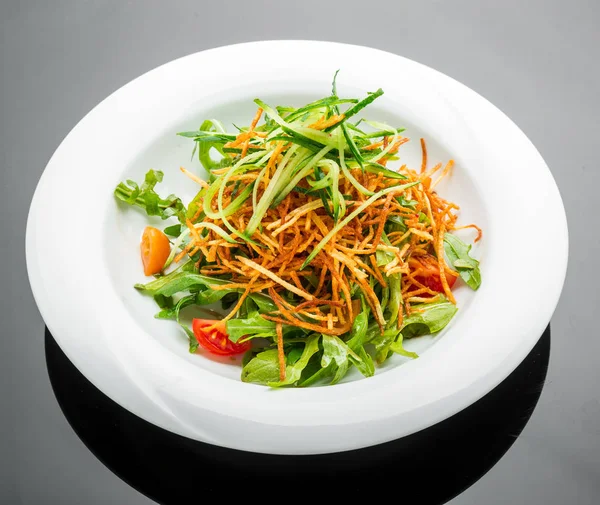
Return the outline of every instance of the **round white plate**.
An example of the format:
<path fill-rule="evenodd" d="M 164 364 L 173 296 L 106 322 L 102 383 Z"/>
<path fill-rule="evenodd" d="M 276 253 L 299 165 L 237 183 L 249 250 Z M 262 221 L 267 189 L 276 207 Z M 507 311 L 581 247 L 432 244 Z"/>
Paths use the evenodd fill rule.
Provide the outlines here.
<path fill-rule="evenodd" d="M 530 141 L 510 119 L 478 94 L 443 74 L 402 57 L 374 49 L 337 43 L 302 41 L 269 41 L 222 47 L 183 57 L 153 70 L 122 87 L 94 108 L 67 136 L 48 163 L 32 200 L 27 229 L 26 248 L 28 271 L 33 293 L 45 322 L 66 355 L 93 384 L 123 407 L 156 425 L 192 439 L 238 449 L 277 454 L 315 454 L 359 448 L 399 438 L 432 425 L 467 407 L 507 377 L 532 349 L 548 323 L 558 301 L 566 270 L 568 251 L 567 225 L 563 205 L 550 171 Z M 364 111 L 371 118 L 406 127 L 405 135 L 414 139 L 401 149 L 402 161 L 418 168 L 420 161 L 419 137 L 428 140 L 430 162 L 456 160 L 455 172 L 438 191 L 461 206 L 459 223 L 477 222 L 485 232 L 474 253 L 481 261 L 483 283 L 477 293 L 462 285 L 456 291 L 460 311 L 441 336 L 410 340 L 410 347 L 423 354 L 411 362 L 396 356 L 371 378 L 352 380 L 335 386 L 276 390 L 241 382 L 239 364 L 188 353 L 187 340 L 174 323 L 154 319 L 155 303 L 132 288 L 134 283 L 144 281 L 139 260 L 139 238 L 147 219 L 133 208 L 117 204 L 112 190 L 123 179 L 141 180 L 149 168 L 164 170 L 166 179 L 157 189 L 163 195 L 174 191 L 188 202 L 196 189 L 177 169 L 182 165 L 200 171 L 198 160 L 190 158 L 193 142 L 175 135 L 178 131 L 195 129 L 208 116 L 246 125 L 256 109 L 252 99 L 259 97 L 271 104 L 299 105 L 330 94 L 332 75 L 339 68 L 338 92 L 342 96 L 361 96 L 380 87 L 386 93 Z"/>

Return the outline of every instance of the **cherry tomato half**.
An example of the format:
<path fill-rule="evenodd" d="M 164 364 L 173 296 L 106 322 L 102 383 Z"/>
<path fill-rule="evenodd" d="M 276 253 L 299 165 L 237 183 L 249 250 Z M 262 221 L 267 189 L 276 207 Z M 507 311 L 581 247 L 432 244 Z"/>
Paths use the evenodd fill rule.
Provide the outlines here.
<path fill-rule="evenodd" d="M 214 329 L 207 329 L 218 321 L 213 320 L 194 318 L 192 322 L 192 330 L 199 344 L 205 349 L 214 354 L 227 356 L 239 354 L 245 352 L 251 348 L 251 341 L 240 343 L 235 343 L 230 340 L 226 332 L 225 323 L 219 323 Z"/>
<path fill-rule="evenodd" d="M 425 271 L 423 274 L 415 276 L 415 280 L 432 290 L 438 292 L 443 293 L 444 289 L 440 278 L 439 267 L 437 259 L 430 255 L 418 256 L 418 259 Z M 456 281 L 456 277 L 448 273 L 445 277 L 450 288 L 452 288 Z M 419 295 L 423 297 L 427 295 Z"/>
<path fill-rule="evenodd" d="M 144 230 L 140 247 L 142 260 L 144 268 L 144 274 L 148 276 L 154 274 L 159 273 L 162 269 L 170 253 L 170 244 L 168 239 L 163 232 L 156 228 L 148 226 Z"/>

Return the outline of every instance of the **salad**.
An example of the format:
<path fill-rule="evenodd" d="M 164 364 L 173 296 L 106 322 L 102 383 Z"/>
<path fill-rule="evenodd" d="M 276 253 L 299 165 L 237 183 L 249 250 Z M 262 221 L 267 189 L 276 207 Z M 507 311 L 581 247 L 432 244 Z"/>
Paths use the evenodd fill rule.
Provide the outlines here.
<path fill-rule="evenodd" d="M 164 173 L 150 169 L 141 185 L 129 180 L 118 185 L 114 192 L 117 199 L 170 222 L 163 230 L 148 226 L 142 234 L 141 251 L 144 274 L 155 278 L 134 288 L 154 298 L 160 309 L 155 317 L 178 322 L 189 341 L 189 351 L 225 356 L 243 355 L 240 380 L 274 387 L 337 383 L 354 367 L 367 378 L 394 353 L 413 359 L 418 355 L 404 349 L 403 340 L 440 332 L 458 312 L 452 289 L 458 279 L 476 291 L 481 283 L 479 262 L 470 256 L 471 247 L 451 232 L 472 227 L 477 242 L 483 233 L 475 224 L 457 225 L 458 205 L 441 197 L 435 187 L 453 170 L 453 161 L 429 166 L 425 141 L 421 138 L 422 164 L 416 169 L 403 165 L 393 170 L 388 164 L 399 159 L 399 148 L 410 139 L 401 134 L 405 130 L 357 116 L 384 92 L 380 89 L 361 99 L 338 97 L 334 76 L 331 95 L 298 108 L 283 106 L 273 107 L 256 98 L 257 112 L 248 125 L 229 133 L 217 119 L 205 120 L 198 130 L 178 133 L 194 142 L 194 150 L 207 173 L 205 178 L 182 167 L 181 171 L 199 188 L 196 195 L 187 205 L 175 195 L 161 197 L 155 190 Z M 192 319 L 191 328 L 181 315 L 189 307 L 203 310 L 209 317 Z"/>

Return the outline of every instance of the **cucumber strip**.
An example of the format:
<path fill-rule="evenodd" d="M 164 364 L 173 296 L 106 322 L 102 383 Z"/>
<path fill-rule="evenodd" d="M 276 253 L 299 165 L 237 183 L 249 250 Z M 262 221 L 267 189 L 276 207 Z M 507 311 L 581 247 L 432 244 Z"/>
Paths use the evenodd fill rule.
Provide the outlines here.
<path fill-rule="evenodd" d="M 297 184 L 311 172 L 313 168 L 332 148 L 328 147 L 324 147 L 316 154 L 310 160 L 300 171 L 296 173 L 286 185 L 279 192 L 274 200 L 274 204 L 281 202 L 294 188 Z"/>
<path fill-rule="evenodd" d="M 340 136 L 338 151 L 339 152 L 340 166 L 345 176 L 356 189 L 363 194 L 369 196 L 374 194 L 374 192 L 370 191 L 357 181 L 346 166 L 343 145 L 343 141 Z"/>
<path fill-rule="evenodd" d="M 356 104 L 360 100 L 356 99 L 341 99 L 334 95 L 332 95 L 318 100 L 298 109 L 287 116 L 286 119 L 289 123 L 301 117 L 305 113 L 317 108 L 328 107 L 341 104 L 347 103 L 351 103 Z"/>
<path fill-rule="evenodd" d="M 376 92 L 372 92 L 365 98 L 357 103 L 349 109 L 344 113 L 345 117 L 342 121 L 325 129 L 324 131 L 328 132 L 343 124 L 379 97 L 384 94 L 383 90 L 380 87 Z"/>
<path fill-rule="evenodd" d="M 294 168 L 294 164 L 290 164 L 286 169 L 286 165 L 291 157 L 298 148 L 293 145 L 288 151 L 269 182 L 260 200 L 256 206 L 244 232 L 245 238 L 250 238 L 259 226 L 264 215 L 270 206 L 272 201 L 285 181 L 289 171 Z"/>
<path fill-rule="evenodd" d="M 299 126 L 295 126 L 287 122 L 271 107 L 259 99 L 255 99 L 255 103 L 261 107 L 262 107 L 266 114 L 280 126 L 284 132 L 289 134 L 290 136 L 314 143 L 315 142 L 324 146 L 334 146 L 336 139 L 331 135 L 315 129 Z"/>

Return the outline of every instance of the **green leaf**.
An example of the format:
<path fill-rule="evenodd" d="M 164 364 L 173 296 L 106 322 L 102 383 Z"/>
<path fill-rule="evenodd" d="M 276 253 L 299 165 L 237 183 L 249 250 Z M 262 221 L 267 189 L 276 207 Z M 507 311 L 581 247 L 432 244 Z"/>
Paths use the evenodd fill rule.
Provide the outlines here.
<path fill-rule="evenodd" d="M 355 318 L 351 329 L 349 338 L 347 343 L 350 348 L 356 349 L 363 345 L 366 340 L 368 324 L 369 324 L 368 317 L 368 311 L 363 309 Z"/>
<path fill-rule="evenodd" d="M 346 375 L 350 367 L 350 364 L 348 360 L 346 360 L 339 366 L 337 368 L 334 375 L 332 381 L 331 379 L 330 385 L 334 385 L 340 382 L 342 378 Z M 334 367 L 335 368 L 334 364 L 332 364 Z"/>
<path fill-rule="evenodd" d="M 156 295 L 154 298 L 158 306 L 162 309 L 168 308 L 172 308 L 173 306 L 173 301 L 172 297 L 167 297 L 163 295 Z"/>
<path fill-rule="evenodd" d="M 226 322 L 228 336 L 232 342 L 236 342 L 243 337 L 250 336 L 257 334 L 263 334 L 276 335 L 276 323 L 263 318 L 258 311 L 253 312 L 250 317 L 243 319 L 235 318 L 231 319 Z"/>
<path fill-rule="evenodd" d="M 296 363 L 301 356 L 303 352 L 303 348 L 301 347 L 293 347 L 286 355 L 286 364 L 288 365 L 292 365 Z"/>
<path fill-rule="evenodd" d="M 243 368 L 241 374 L 241 380 L 244 382 L 248 382 L 266 385 L 273 383 L 279 379 L 279 371 L 278 354 L 277 349 L 270 349 L 259 353 L 248 362 Z"/>
<path fill-rule="evenodd" d="M 179 224 L 175 224 L 177 225 L 172 225 L 167 227 L 164 229 L 164 233 L 168 236 L 177 237 L 181 234 L 181 225 Z"/>
<path fill-rule="evenodd" d="M 323 353 L 321 363 L 322 367 L 326 367 L 333 361 L 339 366 L 341 366 L 348 361 L 349 354 L 355 355 L 356 359 L 360 359 L 348 346 L 348 345 L 337 336 L 327 335 L 322 335 Z"/>
<path fill-rule="evenodd" d="M 258 309 L 261 313 L 272 312 L 277 310 L 276 304 L 272 301 L 271 297 L 265 294 L 261 293 L 253 293 L 249 295 L 249 296 L 252 301 L 257 305 Z"/>
<path fill-rule="evenodd" d="M 301 380 L 296 385 L 300 387 L 307 387 L 314 384 L 323 379 L 332 375 L 335 370 L 337 372 L 335 363 L 333 361 L 327 368 L 322 368 L 318 354 L 316 354 L 303 371 Z"/>
<path fill-rule="evenodd" d="M 415 200 L 408 200 L 402 195 L 396 198 L 398 202 L 399 202 L 401 206 L 415 210 L 418 202 Z"/>
<path fill-rule="evenodd" d="M 411 314 L 404 319 L 401 331 L 405 338 L 411 338 L 429 333 L 434 334 L 440 331 L 447 325 L 457 312 L 457 307 L 446 299 L 442 297 L 441 301 L 430 303 L 420 304 L 413 306 Z"/>
<path fill-rule="evenodd" d="M 319 334 L 313 334 L 307 337 L 305 346 L 301 356 L 293 365 L 286 366 L 286 377 L 284 381 L 274 381 L 268 382 L 268 385 L 272 387 L 277 387 L 295 384 L 301 377 L 302 371 L 307 365 L 310 359 L 319 349 Z"/>
<path fill-rule="evenodd" d="M 165 307 L 153 317 L 159 319 L 170 319 L 177 320 L 179 316 L 180 311 L 184 308 L 195 303 L 196 295 L 192 294 L 181 298 L 174 306 L 170 307 Z"/>
<path fill-rule="evenodd" d="M 401 305 L 402 301 L 401 288 L 401 274 L 393 274 L 388 277 L 388 287 L 390 292 L 390 296 L 388 304 L 387 318 L 386 319 L 388 329 L 396 325 L 398 317 L 398 313 L 402 310 Z"/>
<path fill-rule="evenodd" d="M 196 302 L 199 305 L 209 305 L 223 299 L 226 295 L 242 293 L 245 291 L 241 289 L 213 290 L 209 288 L 198 292 Z M 237 296 L 234 300 L 234 302 L 237 301 Z"/>
<path fill-rule="evenodd" d="M 194 354 L 197 350 L 199 345 L 196 339 L 194 334 L 185 324 L 181 323 L 179 323 L 181 327 L 185 332 L 188 337 L 189 343 L 189 352 L 190 354 Z"/>
<path fill-rule="evenodd" d="M 375 336 L 370 342 L 375 348 L 375 355 L 377 363 L 381 364 L 386 360 L 388 356 L 390 351 L 390 347 L 395 340 L 399 332 L 400 331 L 394 328 L 384 330 L 382 334 L 381 333 Z"/>
<path fill-rule="evenodd" d="M 450 265 L 454 266 L 466 284 L 474 290 L 477 290 L 481 284 L 481 275 L 479 267 L 479 262 L 470 256 L 469 252 L 472 246 L 464 243 L 457 237 L 447 232 L 444 236 L 444 247 L 445 253 L 449 260 Z"/>
<path fill-rule="evenodd" d="M 331 384 L 337 383 L 346 373 L 350 365 L 354 365 L 364 375 L 368 377 L 374 375 L 374 365 L 371 357 L 367 354 L 362 345 L 358 346 L 359 352 L 358 354 L 345 342 L 336 336 L 323 335 L 323 354 L 321 364 L 325 369 L 332 362 L 336 364 L 338 368 Z"/>
<path fill-rule="evenodd" d="M 135 288 L 148 294 L 154 296 L 158 295 L 171 296 L 179 292 L 185 291 L 195 286 L 201 285 L 209 287 L 212 285 L 225 284 L 229 281 L 203 275 L 192 272 L 179 270 L 157 279 L 146 284 L 138 284 L 134 285 Z"/>
<path fill-rule="evenodd" d="M 472 270 L 476 268 L 477 267 L 470 262 L 463 259 L 458 259 L 453 262 L 453 266 L 457 268 L 458 269 L 465 269 Z"/>
<path fill-rule="evenodd" d="M 180 312 L 186 307 L 195 303 L 196 294 L 192 294 L 180 298 L 174 306 L 163 308 L 160 312 L 155 315 L 155 318 L 160 319 L 174 319 L 185 332 L 188 337 L 189 343 L 189 353 L 195 353 L 198 347 L 198 343 L 192 331 L 184 324 L 180 320 Z M 155 299 L 161 296 L 163 295 L 158 295 Z"/>
<path fill-rule="evenodd" d="M 418 358 L 418 354 L 405 350 L 403 346 L 403 337 L 402 333 L 399 333 L 395 341 L 390 345 L 389 349 L 394 352 L 403 356 L 415 359 Z"/>
<path fill-rule="evenodd" d="M 360 346 L 357 353 L 361 359 L 361 361 L 354 364 L 365 377 L 372 377 L 375 373 L 375 366 L 371 355 L 367 353 L 363 346 Z"/>
<path fill-rule="evenodd" d="M 127 180 L 126 183 L 121 183 L 114 189 L 114 194 L 116 198 L 130 205 L 135 205 L 145 210 L 149 216 L 160 216 L 163 220 L 173 216 L 177 216 L 181 222 L 185 222 L 185 207 L 180 199 L 172 194 L 163 199 L 154 191 L 154 187 L 163 180 L 163 174 L 161 171 L 149 170 L 146 174 L 144 182 L 140 188 L 133 180 Z"/>

